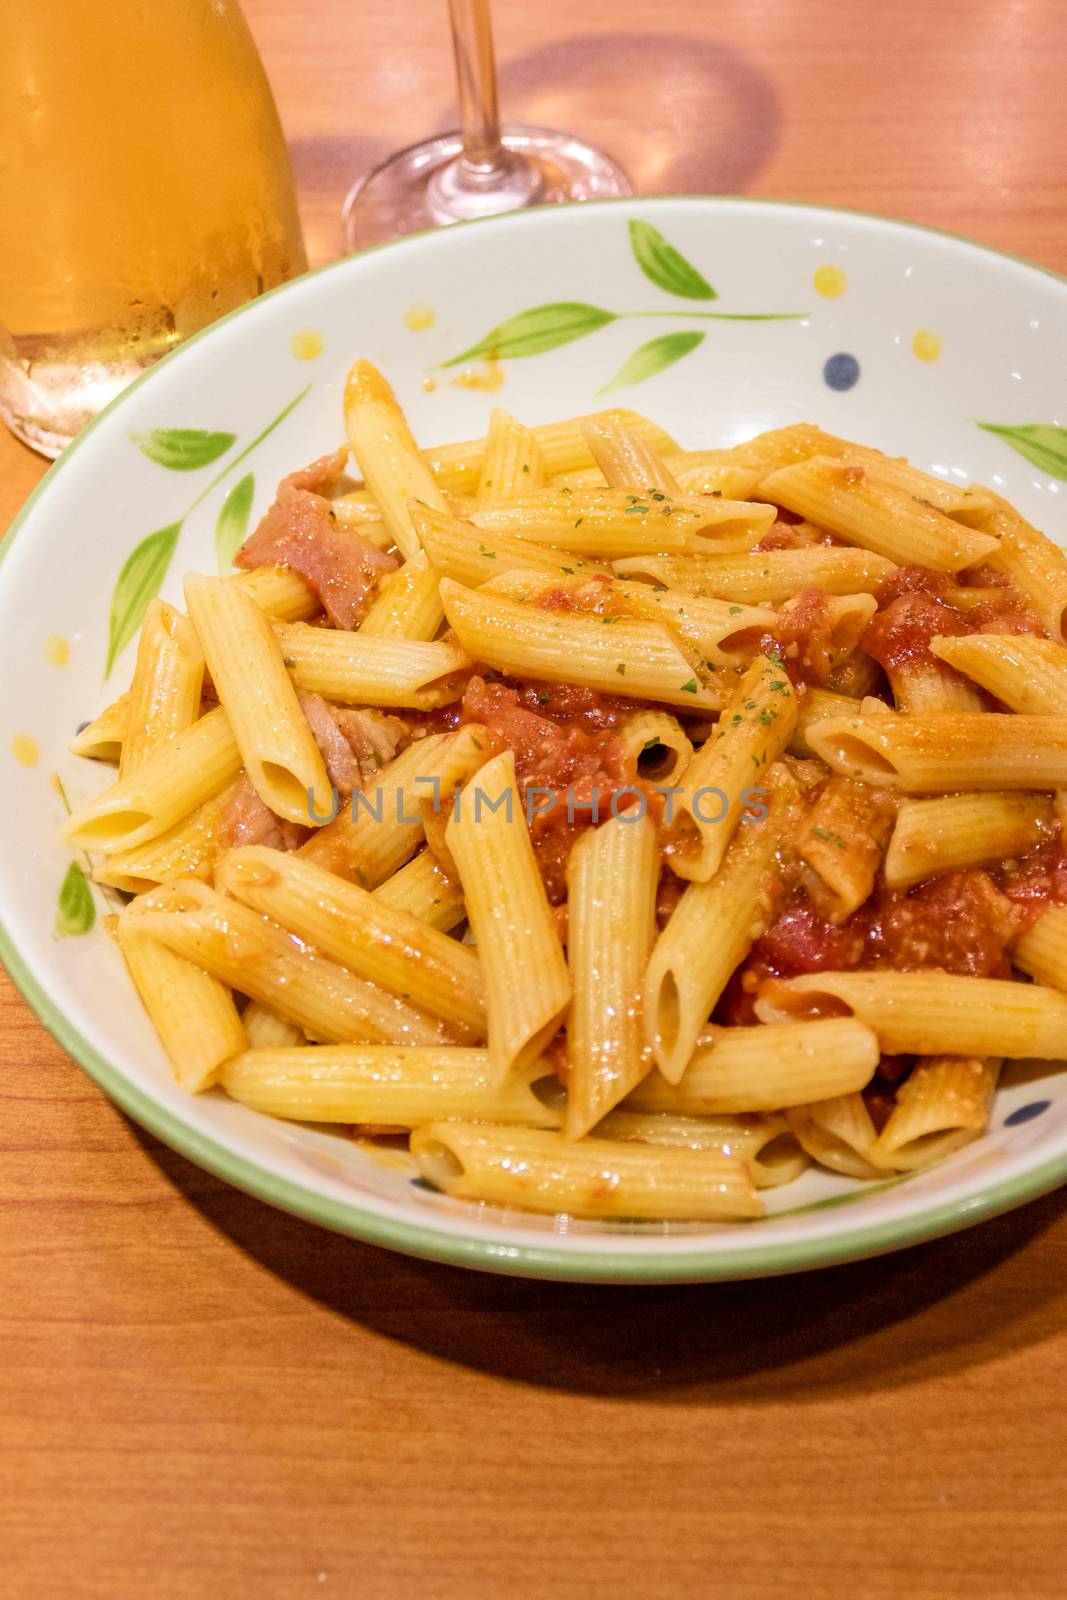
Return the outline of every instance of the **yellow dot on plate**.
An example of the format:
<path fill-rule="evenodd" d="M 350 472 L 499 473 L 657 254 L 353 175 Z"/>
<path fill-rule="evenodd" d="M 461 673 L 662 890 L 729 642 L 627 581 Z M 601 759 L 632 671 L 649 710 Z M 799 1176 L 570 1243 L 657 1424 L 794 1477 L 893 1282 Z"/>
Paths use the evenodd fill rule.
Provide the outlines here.
<path fill-rule="evenodd" d="M 433 326 L 436 319 L 436 313 L 433 307 L 426 305 L 416 305 L 409 308 L 404 314 L 404 322 L 408 329 L 413 332 L 424 331 Z"/>
<path fill-rule="evenodd" d="M 312 360 L 318 358 L 323 352 L 324 346 L 321 334 L 316 329 L 307 329 L 293 334 L 291 341 L 291 350 L 294 357 L 299 360 Z"/>
<path fill-rule="evenodd" d="M 838 298 L 846 292 L 848 285 L 847 275 L 843 269 L 835 265 L 826 264 L 819 267 L 814 274 L 813 279 L 814 288 L 821 295 L 827 298 Z"/>
<path fill-rule="evenodd" d="M 929 362 L 937 360 L 942 351 L 942 341 L 938 334 L 929 330 L 920 330 L 915 333 L 912 342 L 912 352 L 918 359 Z"/>
<path fill-rule="evenodd" d="M 44 651 L 46 660 L 55 667 L 60 668 L 68 665 L 70 652 L 68 641 L 64 636 L 54 635 L 45 640 Z"/>
<path fill-rule="evenodd" d="M 437 384 L 436 380 L 432 376 L 426 375 L 422 381 L 422 387 L 425 392 L 430 393 L 436 392 Z"/>
<path fill-rule="evenodd" d="M 36 742 L 26 734 L 15 734 L 12 740 L 12 750 L 15 757 L 21 764 L 29 768 L 36 766 L 39 758 L 39 751 Z"/>

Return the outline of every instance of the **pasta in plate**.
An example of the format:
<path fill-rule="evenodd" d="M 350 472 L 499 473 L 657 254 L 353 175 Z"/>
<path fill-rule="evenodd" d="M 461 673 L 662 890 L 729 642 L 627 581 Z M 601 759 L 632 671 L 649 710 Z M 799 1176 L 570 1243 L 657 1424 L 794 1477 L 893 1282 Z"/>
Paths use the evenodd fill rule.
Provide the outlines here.
<path fill-rule="evenodd" d="M 763 1193 L 816 1166 L 865 1182 L 948 1159 L 988 1127 L 1002 1063 L 1026 1055 L 1067 1059 L 1067 652 L 1061 629 L 1067 557 L 991 490 L 954 485 L 805 423 L 777 429 L 730 449 L 686 450 L 650 421 L 623 410 L 531 427 L 498 409 L 484 439 L 420 450 L 385 376 L 359 359 L 344 390 L 345 448 L 289 475 L 225 577 L 186 577 L 186 610 L 159 600 L 148 609 L 129 689 L 78 736 L 73 753 L 116 766 L 115 781 L 74 810 L 63 830 L 70 847 L 90 852 L 97 881 L 132 897 L 115 921 L 119 949 L 181 1086 L 226 1095 L 259 1113 L 349 1128 L 362 1142 L 404 1137 L 427 1184 L 461 1201 L 623 1221 L 744 1221 L 764 1214 Z"/>

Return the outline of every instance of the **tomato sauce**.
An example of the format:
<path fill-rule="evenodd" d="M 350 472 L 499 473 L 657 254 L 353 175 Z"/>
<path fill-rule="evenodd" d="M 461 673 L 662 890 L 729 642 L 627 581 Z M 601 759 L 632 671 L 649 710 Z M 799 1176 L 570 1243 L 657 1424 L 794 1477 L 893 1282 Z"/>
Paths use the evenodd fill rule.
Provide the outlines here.
<path fill-rule="evenodd" d="M 948 674 L 949 670 L 929 649 L 930 639 L 939 636 L 961 636 L 972 631 L 962 616 L 943 599 L 927 590 L 916 589 L 896 595 L 874 615 L 861 637 L 860 647 L 890 673 L 903 667 L 919 665 Z"/>
<path fill-rule="evenodd" d="M 1027 853 L 1012 861 L 1005 862 L 994 870 L 1001 893 L 1012 903 L 1022 932 L 1031 927 L 1050 904 L 1067 904 L 1067 859 L 1058 833 L 1040 842 Z"/>
<path fill-rule="evenodd" d="M 790 892 L 787 903 L 753 947 L 746 961 L 733 978 L 716 1011 L 716 1021 L 747 1024 L 755 1020 L 754 1004 L 763 981 L 828 970 L 887 967 L 897 970 L 937 969 L 960 975 L 1006 978 L 1011 974 L 1010 948 L 1028 923 L 1026 910 L 985 871 L 975 869 L 942 874 L 907 891 L 878 890 L 865 905 L 838 926 L 829 922 L 812 907 L 802 882 Z M 1067 861 L 1060 860 L 1059 867 L 1021 875 L 1016 882 L 1033 890 L 1033 903 L 1048 904 L 1039 898 L 1050 883 L 1059 884 L 1067 900 Z"/>
<path fill-rule="evenodd" d="M 1045 634 L 1045 629 L 1030 609 L 1025 598 L 1003 574 L 989 568 L 973 569 L 958 581 L 954 576 L 916 565 L 898 567 L 877 590 L 879 609 L 862 638 L 860 646 L 889 670 L 911 662 L 940 665 L 928 650 L 929 640 L 936 635 L 962 636 L 985 632 Z M 978 601 L 968 598 L 968 590 L 975 587 L 997 591 L 995 596 Z"/>
<path fill-rule="evenodd" d="M 833 622 L 827 594 L 823 589 L 813 586 L 804 589 L 780 606 L 774 630 L 760 634 L 750 641 L 753 650 L 780 660 L 795 689 L 802 694 L 809 686 L 825 684 L 833 668 Z M 753 629 L 737 636 L 738 640 L 744 639 L 747 647 Z"/>
<path fill-rule="evenodd" d="M 566 871 L 571 849 L 586 828 L 610 818 L 612 801 L 623 789 L 636 789 L 657 819 L 662 802 L 650 786 L 637 777 L 636 762 L 616 736 L 618 726 L 636 707 L 581 687 L 533 683 L 487 683 L 484 678 L 472 677 L 463 698 L 461 720 L 486 726 L 498 752 L 509 749 L 514 753 L 519 792 L 533 812 L 529 833 L 551 904 L 559 905 L 567 898 Z M 638 803 L 633 797 L 617 802 L 623 811 Z"/>

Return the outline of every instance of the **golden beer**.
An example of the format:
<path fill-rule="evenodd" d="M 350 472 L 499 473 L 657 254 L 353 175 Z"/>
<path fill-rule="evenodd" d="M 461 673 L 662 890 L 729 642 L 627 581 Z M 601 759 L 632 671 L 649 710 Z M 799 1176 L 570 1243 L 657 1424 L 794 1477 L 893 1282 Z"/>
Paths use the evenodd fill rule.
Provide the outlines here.
<path fill-rule="evenodd" d="M 246 21 L 234 0 L 47 0 L 12 0 L 0 50 L 0 414 L 19 437 L 52 455 L 138 372 L 213 319 L 306 268 L 289 162 L 272 96 Z"/>

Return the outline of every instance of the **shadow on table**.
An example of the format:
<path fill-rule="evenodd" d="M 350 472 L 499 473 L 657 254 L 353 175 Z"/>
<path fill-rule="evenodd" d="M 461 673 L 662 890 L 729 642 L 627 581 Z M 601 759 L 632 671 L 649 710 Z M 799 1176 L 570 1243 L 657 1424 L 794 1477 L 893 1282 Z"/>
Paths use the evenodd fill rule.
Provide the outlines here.
<path fill-rule="evenodd" d="M 728 45 L 679 33 L 635 32 L 565 37 L 501 65 L 500 98 L 503 120 L 559 128 L 604 144 L 624 168 L 638 193 L 697 194 L 738 192 L 746 188 L 770 160 L 777 145 L 781 119 L 776 93 L 769 79 L 742 54 Z"/>
<path fill-rule="evenodd" d="M 602 143 L 622 165 L 639 193 L 697 194 L 742 192 L 769 162 L 777 146 L 781 119 L 776 93 L 769 79 L 742 54 L 726 45 L 677 33 L 630 32 L 615 35 L 587 34 L 560 39 L 503 64 L 500 73 L 501 110 L 505 121 L 557 127 Z M 393 152 L 393 145 L 377 136 L 355 133 L 348 135 L 320 134 L 295 138 L 289 143 L 297 187 L 307 206 L 339 207 L 349 187 Z M 410 143 L 456 127 L 455 104 L 424 112 L 410 126 Z M 654 95 L 642 90 L 654 83 Z"/>
<path fill-rule="evenodd" d="M 1067 1212 L 1067 1189 L 955 1236 L 874 1260 L 789 1277 L 723 1284 L 634 1287 L 568 1285 L 506 1278 L 417 1261 L 345 1238 L 287 1215 L 230 1188 L 134 1127 L 134 1136 L 171 1182 L 216 1230 L 291 1288 L 371 1330 L 435 1356 L 506 1379 L 578 1393 L 663 1402 L 774 1403 L 891 1386 L 951 1373 L 1039 1341 L 1061 1324 L 1067 1311 L 1067 1288 L 1054 1251 L 1039 1248 L 1042 1232 Z"/>

